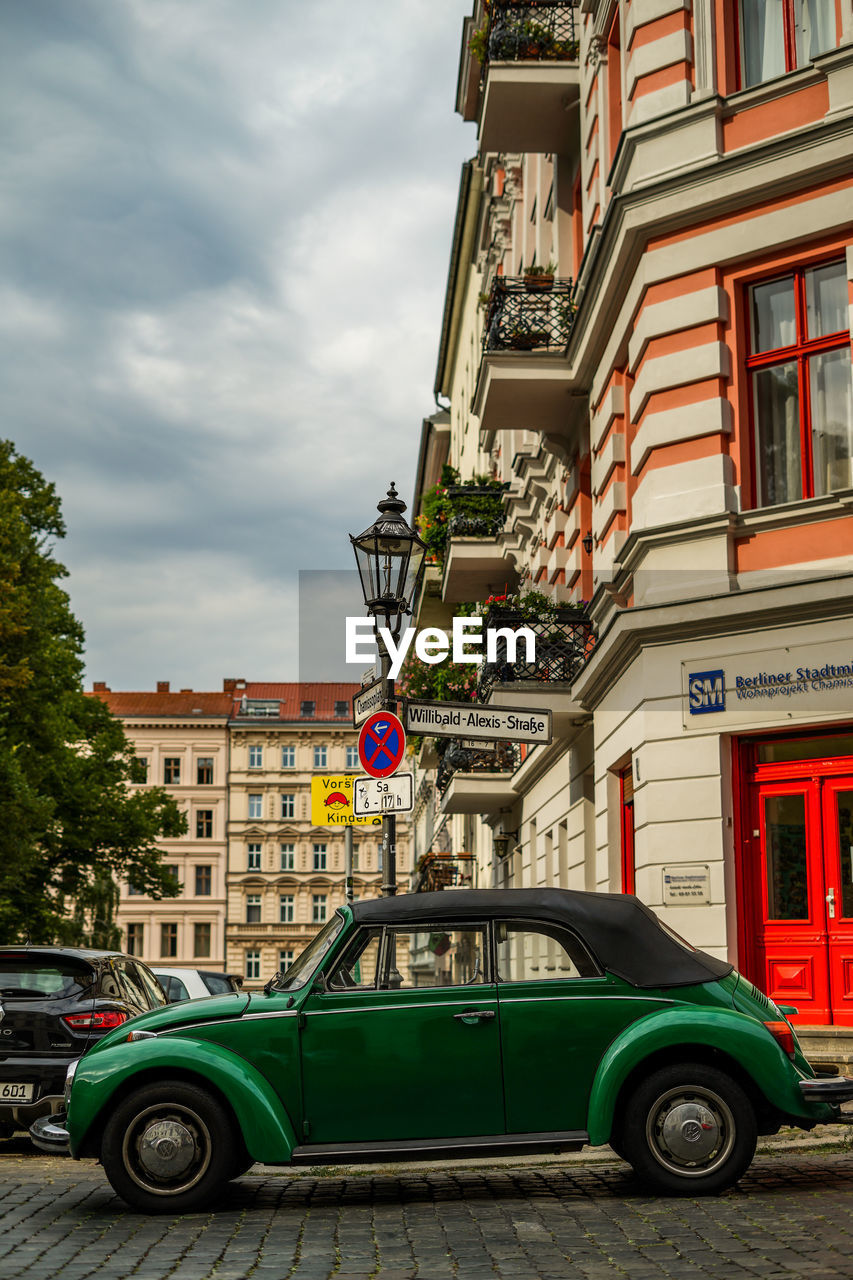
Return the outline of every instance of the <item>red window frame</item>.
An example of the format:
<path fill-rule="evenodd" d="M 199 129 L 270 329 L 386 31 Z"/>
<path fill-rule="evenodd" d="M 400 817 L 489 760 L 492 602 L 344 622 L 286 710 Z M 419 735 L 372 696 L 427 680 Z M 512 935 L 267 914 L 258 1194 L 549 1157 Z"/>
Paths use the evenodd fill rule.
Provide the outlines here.
<path fill-rule="evenodd" d="M 783 42 L 786 74 L 798 69 L 796 43 L 796 20 L 794 8 L 794 0 L 783 0 Z M 743 61 L 742 0 L 738 0 L 736 7 L 737 35 L 736 47 L 737 63 L 737 84 L 739 88 L 756 88 L 758 84 L 766 82 L 761 81 L 749 86 L 743 86 Z M 838 6 L 836 2 L 835 9 L 836 32 L 835 36 L 837 48 L 839 36 L 839 21 Z"/>
<path fill-rule="evenodd" d="M 807 337 L 806 273 L 836 263 L 844 263 L 844 258 L 834 255 L 827 259 L 788 269 L 750 282 L 745 291 L 747 353 L 745 358 L 750 435 L 751 477 L 751 507 L 757 508 L 760 461 L 757 451 L 757 427 L 752 375 L 759 370 L 795 360 L 797 364 L 802 488 L 801 498 L 814 497 L 814 468 L 812 448 L 812 425 L 810 380 L 808 374 L 808 362 L 813 356 L 851 346 L 849 328 L 813 339 Z M 753 354 L 749 353 L 753 335 L 752 296 L 754 289 L 791 277 L 794 281 L 796 337 L 794 344 Z"/>
<path fill-rule="evenodd" d="M 622 893 L 635 894 L 635 847 L 634 798 L 632 765 L 621 772 L 619 777 L 620 787 L 620 828 Z"/>

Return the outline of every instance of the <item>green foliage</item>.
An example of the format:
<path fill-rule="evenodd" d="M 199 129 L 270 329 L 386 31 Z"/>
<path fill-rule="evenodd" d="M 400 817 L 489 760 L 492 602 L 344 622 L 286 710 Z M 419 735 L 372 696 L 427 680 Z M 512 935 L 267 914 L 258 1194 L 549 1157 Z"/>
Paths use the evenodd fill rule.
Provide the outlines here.
<path fill-rule="evenodd" d="M 0 443 L 0 941 L 78 941 L 114 938 L 115 877 L 128 877 L 152 897 L 175 896 L 176 885 L 163 869 L 156 838 L 177 836 L 186 830 L 186 819 L 163 788 L 129 791 L 135 756 L 119 722 L 99 699 L 85 696 L 82 689 L 83 631 L 59 582 L 67 572 L 53 556 L 53 540 L 63 537 L 65 529 L 55 488 L 7 441 Z"/>
<path fill-rule="evenodd" d="M 550 259 L 546 265 L 539 265 L 531 264 L 523 269 L 523 274 L 526 278 L 528 276 L 539 277 L 545 276 L 554 277 L 557 268 L 556 263 Z"/>
<path fill-rule="evenodd" d="M 503 514 L 500 496 L 504 488 L 503 484 L 486 475 L 476 476 L 465 482 L 460 482 L 458 470 L 445 463 L 439 482 L 421 496 L 421 515 L 417 519 L 419 533 L 427 547 L 427 559 L 442 566 L 444 561 L 449 533 L 448 523 L 455 515 L 463 515 L 474 521 L 475 535 L 481 533 L 475 522 L 481 522 L 483 530 L 487 530 L 490 523 Z M 467 489 L 489 489 L 489 493 L 468 493 L 458 491 Z"/>
<path fill-rule="evenodd" d="M 489 51 L 490 19 L 490 3 L 485 0 L 483 19 L 481 25 L 471 38 L 468 47 L 470 51 L 477 60 L 481 67 L 485 67 Z"/>
<path fill-rule="evenodd" d="M 409 652 L 397 682 L 398 691 L 404 696 L 415 700 L 471 702 L 476 700 L 477 682 L 480 670 L 479 663 L 455 663 L 449 660 L 436 664 L 428 664 L 421 661 L 411 648 Z M 455 616 L 473 616 L 479 612 L 479 604 L 462 603 L 455 606 Z M 423 736 L 418 735 L 410 739 L 410 748 L 417 753 L 423 741 Z"/>
<path fill-rule="evenodd" d="M 518 616 L 525 622 L 547 623 L 557 620 L 559 614 L 569 610 L 582 614 L 586 614 L 586 601 L 571 601 L 556 603 L 548 596 L 543 593 L 531 590 L 513 595 L 489 596 L 482 606 L 487 626 L 490 612 L 494 610 L 511 613 Z"/>

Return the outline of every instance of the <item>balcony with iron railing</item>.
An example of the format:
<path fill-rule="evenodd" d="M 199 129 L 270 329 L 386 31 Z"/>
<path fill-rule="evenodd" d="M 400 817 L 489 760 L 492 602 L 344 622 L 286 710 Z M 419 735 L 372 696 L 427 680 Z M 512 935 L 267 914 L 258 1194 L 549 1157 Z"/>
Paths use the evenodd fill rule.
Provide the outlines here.
<path fill-rule="evenodd" d="M 592 653 L 596 639 L 591 620 L 582 608 L 556 606 L 549 616 L 536 619 L 524 611 L 493 606 L 484 617 L 484 627 L 513 631 L 523 627 L 530 628 L 535 638 L 535 655 L 531 658 L 522 638 L 518 641 L 514 653 L 509 651 L 507 638 L 497 635 L 497 661 L 482 663 L 477 690 L 478 701 L 497 706 L 518 706 L 551 711 L 555 736 L 562 736 L 573 727 L 588 720 L 588 714 L 572 697 L 571 686 Z"/>
<path fill-rule="evenodd" d="M 518 798 L 512 786 L 512 776 L 521 761 L 518 744 L 505 742 L 481 743 L 458 739 L 440 739 L 437 744 L 439 760 L 436 778 L 436 788 L 439 794 L 441 811 L 450 814 L 485 814 L 498 812 L 510 806 Z"/>
<path fill-rule="evenodd" d="M 507 486 L 495 484 L 486 485 L 471 484 L 448 487 L 447 491 L 448 511 L 442 582 L 442 599 L 449 604 L 476 601 L 499 589 L 514 589 L 517 582 L 517 571 L 501 537 L 506 517 L 502 499 Z"/>
<path fill-rule="evenodd" d="M 419 859 L 415 874 L 412 892 L 432 892 L 450 888 L 472 888 L 475 873 L 475 860 L 473 855 L 468 853 L 447 853 L 430 851 Z"/>
<path fill-rule="evenodd" d="M 575 5 L 567 0 L 492 0 L 479 29 L 468 33 L 466 56 L 463 65 L 458 104 L 465 119 L 478 119 L 481 151 L 566 154 L 579 147 L 579 114 L 577 110 L 580 93 L 579 45 Z"/>
<path fill-rule="evenodd" d="M 479 417 L 482 430 L 487 433 L 524 428 L 557 435 L 566 431 L 574 385 L 566 355 L 576 315 L 575 289 L 572 279 L 556 279 L 541 272 L 518 277 L 495 276 L 485 308 L 481 363 L 474 395 L 473 412 Z"/>

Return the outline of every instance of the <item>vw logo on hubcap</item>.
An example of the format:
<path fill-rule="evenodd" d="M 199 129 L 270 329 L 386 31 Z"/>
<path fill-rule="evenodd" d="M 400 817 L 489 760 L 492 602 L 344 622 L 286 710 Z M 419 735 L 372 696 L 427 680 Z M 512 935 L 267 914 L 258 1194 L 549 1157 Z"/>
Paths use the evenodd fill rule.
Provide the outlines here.
<path fill-rule="evenodd" d="M 153 1176 L 162 1179 L 173 1179 L 186 1171 L 196 1155 L 196 1144 L 191 1130 L 185 1125 L 175 1120 L 158 1120 L 148 1125 L 142 1135 L 139 1145 L 139 1159 L 144 1169 Z"/>

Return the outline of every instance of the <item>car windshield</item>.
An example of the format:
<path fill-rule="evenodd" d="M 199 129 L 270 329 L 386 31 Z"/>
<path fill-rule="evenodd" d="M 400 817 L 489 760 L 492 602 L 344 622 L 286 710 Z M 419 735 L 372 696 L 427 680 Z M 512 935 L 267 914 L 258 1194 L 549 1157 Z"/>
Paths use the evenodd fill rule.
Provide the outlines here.
<path fill-rule="evenodd" d="M 0 996 L 7 999 L 22 998 L 59 998 L 76 996 L 90 987 L 94 979 L 94 972 L 87 965 L 53 956 L 43 958 L 31 956 L 0 957 Z"/>
<path fill-rule="evenodd" d="M 292 991 L 304 987 L 312 978 L 323 958 L 343 928 L 345 918 L 337 913 L 332 918 L 288 968 L 285 975 L 275 984 L 275 991 Z"/>

